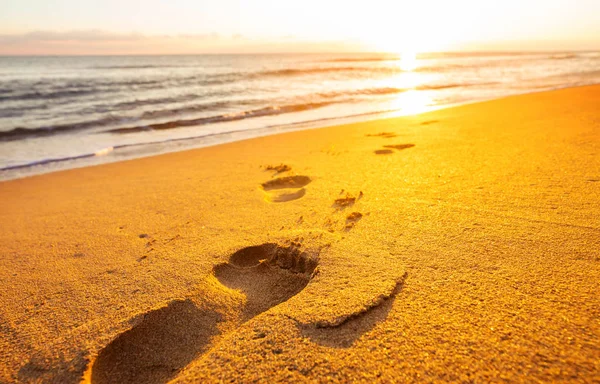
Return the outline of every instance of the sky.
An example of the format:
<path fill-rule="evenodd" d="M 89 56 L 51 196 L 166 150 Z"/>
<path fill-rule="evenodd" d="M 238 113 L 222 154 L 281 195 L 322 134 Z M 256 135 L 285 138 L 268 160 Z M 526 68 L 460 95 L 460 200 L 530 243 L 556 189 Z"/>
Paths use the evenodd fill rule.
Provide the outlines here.
<path fill-rule="evenodd" d="M 67 0 L 0 0 L 0 55 L 140 54 L 237 53 L 280 52 L 344 52 L 373 51 L 395 53 L 441 51 L 507 51 L 600 50 L 600 0 L 356 0 Z"/>

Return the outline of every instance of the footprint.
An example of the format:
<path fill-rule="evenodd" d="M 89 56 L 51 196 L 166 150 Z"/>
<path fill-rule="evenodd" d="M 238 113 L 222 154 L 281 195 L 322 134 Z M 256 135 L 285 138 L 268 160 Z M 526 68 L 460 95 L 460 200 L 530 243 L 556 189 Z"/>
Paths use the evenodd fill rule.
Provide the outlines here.
<path fill-rule="evenodd" d="M 285 188 L 300 188 L 305 186 L 311 182 L 310 178 L 306 176 L 288 176 L 270 180 L 262 184 L 263 189 L 266 191 Z"/>
<path fill-rule="evenodd" d="M 385 154 L 391 154 L 393 153 L 392 149 L 401 150 L 411 148 L 415 146 L 415 144 L 399 144 L 397 145 L 384 145 L 384 149 L 374 150 L 375 154 L 380 154 L 378 155 Z"/>
<path fill-rule="evenodd" d="M 232 255 L 228 263 L 217 265 L 214 269 L 214 274 L 221 283 L 230 288 L 242 291 L 246 295 L 247 303 L 242 312 L 242 321 L 244 322 L 294 296 L 304 289 L 312 277 L 317 265 L 318 255 L 309 255 L 306 251 L 302 251 L 296 244 L 285 247 L 267 243 L 262 245 L 243 249 Z"/>
<path fill-rule="evenodd" d="M 353 228 L 358 221 L 360 221 L 363 216 L 363 214 L 359 212 L 353 212 L 347 216 L 346 221 L 345 230 L 348 231 Z"/>
<path fill-rule="evenodd" d="M 146 313 L 134 327 L 120 335 L 104 348 L 90 366 L 84 376 L 84 382 L 97 383 L 165 383 L 171 380 L 185 367 L 212 347 L 211 341 L 220 333 L 219 329 L 233 329 L 259 314 L 289 299 L 304 289 L 314 275 L 318 262 L 318 251 L 310 252 L 301 248 L 301 244 L 292 242 L 287 246 L 270 243 L 244 248 L 232 254 L 227 262 L 214 266 L 213 273 L 219 283 L 226 287 L 240 291 L 246 296 L 245 304 L 237 308 L 238 314 L 227 313 L 219 304 L 226 297 L 207 299 L 193 298 L 172 301 L 165 307 Z M 228 295 L 227 290 L 217 291 L 222 295 Z"/>
<path fill-rule="evenodd" d="M 190 299 L 172 301 L 166 307 L 144 314 L 141 323 L 120 335 L 99 353 L 91 368 L 90 382 L 95 384 L 100 383 L 165 383 L 175 376 L 175 374 L 208 348 L 210 339 L 218 333 L 217 325 L 221 320 L 221 315 L 214 311 L 200 308 Z"/>
<path fill-rule="evenodd" d="M 336 199 L 334 202 L 333 207 L 339 210 L 342 210 L 353 205 L 356 201 L 356 198 L 348 196 L 347 197 Z"/>
<path fill-rule="evenodd" d="M 357 201 L 361 199 L 364 195 L 362 191 L 360 191 L 358 197 L 353 197 L 350 193 L 346 193 L 346 197 L 336 199 L 333 204 L 332 207 L 337 209 L 338 210 L 342 210 L 348 207 L 349 207 L 353 206 L 356 202 Z"/>
<path fill-rule="evenodd" d="M 390 138 L 397 137 L 397 134 L 396 134 L 392 132 L 379 132 L 381 133 L 373 134 L 368 134 L 365 136 L 370 137 L 377 137 Z"/>
<path fill-rule="evenodd" d="M 390 148 L 398 150 L 401 150 L 414 147 L 416 145 L 414 144 L 400 144 L 398 145 L 384 145 L 384 148 Z"/>
<path fill-rule="evenodd" d="M 286 172 L 291 170 L 291 167 L 285 164 L 282 164 L 274 166 L 272 165 L 267 165 L 265 168 L 266 171 L 275 171 L 275 175 Z"/>
<path fill-rule="evenodd" d="M 266 195 L 265 199 L 266 201 L 275 203 L 284 202 L 300 199 L 305 195 L 306 191 L 303 187 L 309 184 L 312 180 L 307 176 L 298 175 L 296 176 L 289 176 L 278 178 L 262 183 L 261 186 Z"/>
<path fill-rule="evenodd" d="M 277 203 L 281 202 L 285 202 L 300 199 L 305 195 L 306 191 L 303 187 L 302 189 L 296 191 L 292 190 L 282 190 L 275 193 L 268 194 L 265 198 L 267 201 Z"/>

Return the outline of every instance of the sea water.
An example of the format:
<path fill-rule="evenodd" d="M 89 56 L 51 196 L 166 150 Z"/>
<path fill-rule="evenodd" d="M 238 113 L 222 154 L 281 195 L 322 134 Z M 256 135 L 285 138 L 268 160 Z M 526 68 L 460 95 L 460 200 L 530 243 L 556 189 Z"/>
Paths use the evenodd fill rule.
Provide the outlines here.
<path fill-rule="evenodd" d="M 398 115 L 409 115 L 447 106 L 497 98 L 509 95 L 598 83 L 600 79 L 600 52 L 554 52 L 550 53 L 433 53 L 407 57 L 385 54 L 320 54 L 54 57 L 0 57 L 0 179 L 9 179 L 61 169 L 65 169 L 211 145 L 281 132 Z"/>

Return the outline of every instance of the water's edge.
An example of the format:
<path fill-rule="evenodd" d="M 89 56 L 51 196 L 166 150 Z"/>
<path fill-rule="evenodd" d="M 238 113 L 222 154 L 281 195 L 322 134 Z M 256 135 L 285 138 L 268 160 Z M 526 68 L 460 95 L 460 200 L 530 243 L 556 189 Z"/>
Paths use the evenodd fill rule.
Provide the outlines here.
<path fill-rule="evenodd" d="M 523 95 L 550 92 L 562 89 L 575 88 L 598 85 L 599 83 L 560 86 L 549 89 L 524 92 L 492 98 L 473 100 L 452 104 L 432 106 L 425 111 L 414 114 L 397 111 L 381 111 L 341 117 L 334 117 L 296 123 L 265 127 L 247 130 L 222 132 L 194 137 L 178 138 L 162 141 L 119 146 L 105 149 L 97 152 L 70 157 L 53 159 L 45 159 L 34 163 L 12 166 L 0 170 L 0 182 L 7 181 L 68 170 L 102 165 L 117 162 L 133 160 L 165 154 L 193 150 L 262 137 L 304 130 L 327 128 L 350 124 L 408 116 L 416 116 L 435 111 L 467 105 L 483 103 Z"/>

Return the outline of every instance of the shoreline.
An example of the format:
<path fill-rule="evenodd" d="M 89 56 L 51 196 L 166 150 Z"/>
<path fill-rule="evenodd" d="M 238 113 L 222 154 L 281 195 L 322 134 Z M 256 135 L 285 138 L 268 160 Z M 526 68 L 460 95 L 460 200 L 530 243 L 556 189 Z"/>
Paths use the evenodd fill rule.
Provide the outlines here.
<path fill-rule="evenodd" d="M 202 148 L 56 172 L 0 183 L 0 237 L 0 280 L 6 282 L 0 291 L 0 382 L 104 383 L 107 379 L 159 383 L 271 380 L 275 381 L 387 382 L 600 381 L 599 337 L 600 218 L 600 84 L 513 96 L 414 115 L 271 135 Z"/>
<path fill-rule="evenodd" d="M 553 87 L 549 89 L 537 90 L 501 96 L 496 98 L 472 100 L 458 103 L 425 107 L 422 111 L 415 113 L 396 110 L 370 112 L 347 116 L 324 118 L 280 125 L 275 125 L 244 130 L 235 130 L 210 134 L 142 143 L 138 143 L 100 149 L 94 153 L 87 153 L 71 157 L 46 159 L 30 163 L 10 166 L 0 169 L 0 182 L 14 180 L 72 169 L 76 169 L 167 154 L 216 146 L 250 139 L 299 131 L 334 127 L 344 125 L 391 119 L 398 117 L 417 116 L 421 114 L 440 110 L 504 99 L 515 96 L 549 92 L 564 89 L 594 86 L 598 83 L 578 85 L 568 85 Z M 140 148 L 137 154 L 109 159 L 107 156 L 118 156 L 117 152 L 133 148 Z M 157 148 L 149 154 L 143 154 L 153 146 L 165 146 L 182 143 L 182 148 L 167 147 L 161 150 Z M 211 139 L 225 136 L 234 136 L 228 140 L 210 142 Z"/>

